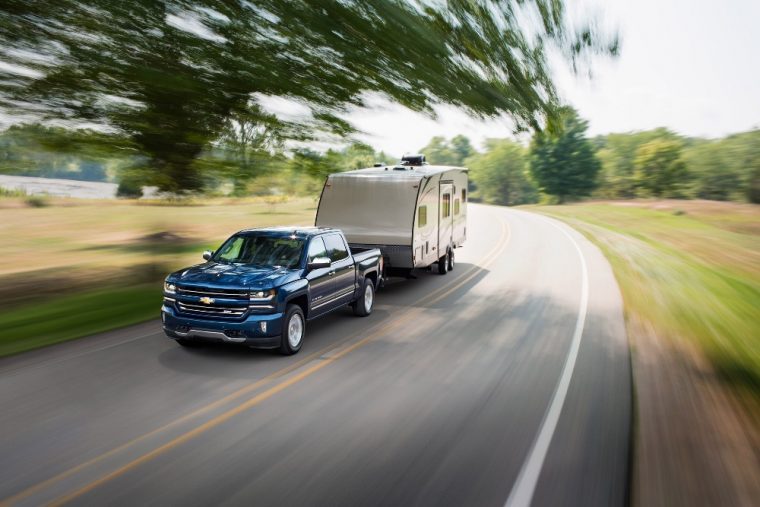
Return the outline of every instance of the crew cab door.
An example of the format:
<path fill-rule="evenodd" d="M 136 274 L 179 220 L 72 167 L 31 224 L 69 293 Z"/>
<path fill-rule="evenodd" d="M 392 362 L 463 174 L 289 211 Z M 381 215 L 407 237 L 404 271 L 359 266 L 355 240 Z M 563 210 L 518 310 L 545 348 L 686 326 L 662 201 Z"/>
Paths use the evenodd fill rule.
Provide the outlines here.
<path fill-rule="evenodd" d="M 332 267 L 313 269 L 307 273 L 306 278 L 309 283 L 310 298 L 309 303 L 310 312 L 310 317 L 318 314 L 329 309 L 329 303 L 332 292 L 333 282 Z M 307 264 L 320 257 L 325 258 L 329 258 L 323 239 L 319 236 L 311 239 L 308 250 Z"/>
<path fill-rule="evenodd" d="M 453 219 L 452 206 L 454 191 L 454 185 L 450 182 L 441 182 L 439 185 L 439 216 L 438 239 L 438 246 L 437 251 L 439 257 L 443 257 L 446 253 L 448 247 L 452 244 L 453 232 Z"/>
<path fill-rule="evenodd" d="M 352 301 L 355 292 L 356 276 L 356 272 L 354 262 L 342 235 L 337 233 L 324 235 L 325 245 L 332 263 L 333 277 L 333 299 L 336 307 Z"/>

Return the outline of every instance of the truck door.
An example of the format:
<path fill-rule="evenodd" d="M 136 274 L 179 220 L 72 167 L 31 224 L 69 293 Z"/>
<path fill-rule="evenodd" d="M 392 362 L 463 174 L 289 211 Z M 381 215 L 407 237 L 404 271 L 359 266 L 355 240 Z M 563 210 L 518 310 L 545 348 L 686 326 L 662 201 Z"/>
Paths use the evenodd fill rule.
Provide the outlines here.
<path fill-rule="evenodd" d="M 329 234 L 324 236 L 325 244 L 330 258 L 332 262 L 332 271 L 333 283 L 331 299 L 331 307 L 343 305 L 348 301 L 352 300 L 355 291 L 356 279 L 356 272 L 353 259 L 348 251 L 348 247 L 344 241 L 342 235 L 337 234 Z"/>
<path fill-rule="evenodd" d="M 453 236 L 453 219 L 452 206 L 454 190 L 454 185 L 450 182 L 441 182 L 439 185 L 439 212 L 438 235 L 438 246 L 437 250 L 439 258 L 445 255 L 448 247 L 452 244 Z"/>
<path fill-rule="evenodd" d="M 332 293 L 332 285 L 333 276 L 331 275 L 332 267 L 327 268 L 322 268 L 313 270 L 307 273 L 306 278 L 309 282 L 310 298 L 310 310 L 315 315 L 323 312 L 328 309 L 330 296 Z M 309 245 L 307 262 L 311 262 L 318 257 L 329 258 L 323 239 L 320 236 L 312 239 Z"/>

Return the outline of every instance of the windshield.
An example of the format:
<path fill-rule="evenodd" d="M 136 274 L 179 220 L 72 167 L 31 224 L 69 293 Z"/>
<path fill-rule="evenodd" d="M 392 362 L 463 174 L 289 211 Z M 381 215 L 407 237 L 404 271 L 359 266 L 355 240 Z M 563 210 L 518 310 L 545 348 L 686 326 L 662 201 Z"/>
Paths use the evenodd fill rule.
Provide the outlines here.
<path fill-rule="evenodd" d="M 303 240 L 286 237 L 278 237 L 247 235 L 235 235 L 227 240 L 217 251 L 212 258 L 213 262 L 230 263 L 293 268 L 298 267 L 303 247 Z"/>

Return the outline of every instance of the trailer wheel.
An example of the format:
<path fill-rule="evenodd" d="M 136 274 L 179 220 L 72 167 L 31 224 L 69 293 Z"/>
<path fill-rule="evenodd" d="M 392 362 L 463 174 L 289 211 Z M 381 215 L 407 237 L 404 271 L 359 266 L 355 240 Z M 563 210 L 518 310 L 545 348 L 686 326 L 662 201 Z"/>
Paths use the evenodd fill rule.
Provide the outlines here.
<path fill-rule="evenodd" d="M 352 307 L 355 315 L 363 317 L 370 315 L 373 309 L 374 299 L 374 285 L 371 279 L 365 278 L 359 298 L 353 303 Z"/>
<path fill-rule="evenodd" d="M 454 249 L 450 249 L 452 250 L 449 250 L 449 256 L 448 269 L 449 271 L 453 271 L 455 267 L 455 254 Z"/>
<path fill-rule="evenodd" d="M 442 275 L 444 275 L 448 272 L 449 262 L 449 251 L 447 250 L 446 254 L 438 260 L 438 273 Z"/>

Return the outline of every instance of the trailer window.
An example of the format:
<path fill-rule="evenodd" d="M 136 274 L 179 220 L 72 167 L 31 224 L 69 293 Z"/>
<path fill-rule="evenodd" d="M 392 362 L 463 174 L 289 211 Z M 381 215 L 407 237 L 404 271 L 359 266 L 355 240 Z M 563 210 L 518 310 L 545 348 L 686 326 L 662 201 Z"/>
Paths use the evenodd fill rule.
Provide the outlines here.
<path fill-rule="evenodd" d="M 459 199 L 455 199 L 454 204 L 454 213 L 455 215 L 459 215 L 460 211 L 460 201 Z"/>
<path fill-rule="evenodd" d="M 424 206 L 420 206 L 418 209 L 418 228 L 426 227 L 427 223 L 427 207 L 426 205 Z"/>
<path fill-rule="evenodd" d="M 442 218 L 448 218 L 451 214 L 451 194 L 445 192 L 442 197 Z"/>

